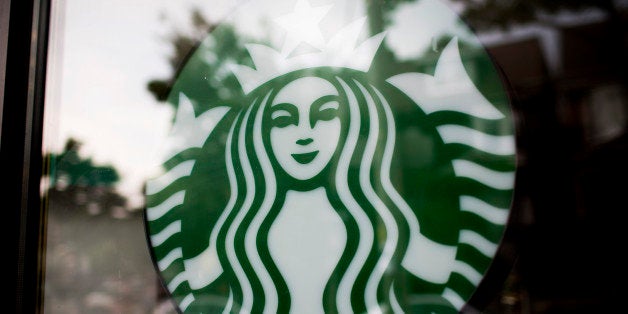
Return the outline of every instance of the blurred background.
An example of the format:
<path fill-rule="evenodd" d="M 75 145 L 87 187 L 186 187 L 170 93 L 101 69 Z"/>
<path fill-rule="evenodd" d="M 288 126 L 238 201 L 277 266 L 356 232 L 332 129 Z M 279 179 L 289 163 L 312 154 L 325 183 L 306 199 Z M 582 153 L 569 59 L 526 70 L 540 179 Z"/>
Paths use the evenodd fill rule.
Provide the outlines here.
<path fill-rule="evenodd" d="M 365 11 L 373 34 L 389 27 L 412 33 L 422 26 L 420 11 L 442 3 L 455 13 L 479 39 L 500 71 L 509 90 L 517 131 L 517 178 L 510 223 L 494 267 L 473 297 L 469 312 L 496 313 L 617 313 L 623 311 L 627 276 L 624 257 L 626 210 L 628 143 L 626 131 L 628 120 L 628 0 L 530 0 L 526 1 L 466 0 L 356 0 L 345 6 L 345 13 Z M 229 15 L 230 11 L 247 1 L 108 1 L 102 3 L 74 0 L 53 2 L 46 102 L 45 155 L 51 170 L 41 181 L 47 207 L 47 234 L 44 312 L 50 313 L 175 313 L 157 277 L 147 245 L 143 219 L 143 182 L 152 174 L 159 159 L 159 144 L 169 130 L 176 109 L 164 100 L 188 54 Z M 249 39 L 273 41 L 272 37 L 235 23 L 215 34 L 215 60 L 204 65 L 210 78 L 224 69 L 227 60 L 237 62 L 246 56 L 244 42 Z M 425 67 L 431 56 L 429 46 L 417 61 L 395 52 L 422 48 L 397 46 L 391 41 L 379 57 L 392 59 L 401 67 Z M 438 34 L 426 41 L 438 47 L 449 34 Z"/>

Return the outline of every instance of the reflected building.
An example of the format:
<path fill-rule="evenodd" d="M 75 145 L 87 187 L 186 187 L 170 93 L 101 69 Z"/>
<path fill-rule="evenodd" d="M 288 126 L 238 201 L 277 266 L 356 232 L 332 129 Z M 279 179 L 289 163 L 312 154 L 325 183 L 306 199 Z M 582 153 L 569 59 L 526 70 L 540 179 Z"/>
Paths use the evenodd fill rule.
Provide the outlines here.
<path fill-rule="evenodd" d="M 615 310 L 621 307 L 620 298 L 626 291 L 623 281 L 626 277 L 619 247 L 623 247 L 625 211 L 622 207 L 626 186 L 628 151 L 626 128 L 628 116 L 626 45 L 626 12 L 622 15 L 582 21 L 578 16 L 569 23 L 544 23 L 528 35 L 510 39 L 505 35 L 487 44 L 487 48 L 501 69 L 512 90 L 514 110 L 518 126 L 518 174 L 512 232 L 519 258 L 511 275 L 511 281 L 516 281 L 514 293 L 505 288 L 491 306 L 499 312 L 524 313 L 586 313 Z"/>

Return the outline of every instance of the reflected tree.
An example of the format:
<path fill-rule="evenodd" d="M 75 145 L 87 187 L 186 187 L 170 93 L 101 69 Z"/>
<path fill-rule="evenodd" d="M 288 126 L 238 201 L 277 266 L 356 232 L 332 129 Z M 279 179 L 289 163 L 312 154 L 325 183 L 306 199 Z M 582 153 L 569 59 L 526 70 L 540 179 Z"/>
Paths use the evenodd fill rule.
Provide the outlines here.
<path fill-rule="evenodd" d="M 184 92 L 191 101 L 197 114 L 207 110 L 207 103 L 227 102 L 242 97 L 238 83 L 235 77 L 228 68 L 231 63 L 248 65 L 252 63 L 244 46 L 245 38 L 237 33 L 233 26 L 213 22 L 204 17 L 198 9 L 194 9 L 191 13 L 191 31 L 174 30 L 165 39 L 172 45 L 173 53 L 168 57 L 172 73 L 169 77 L 149 81 L 147 87 L 156 99 L 176 107 L 179 101 L 167 101 L 174 84 L 183 65 L 196 67 L 199 73 L 205 73 L 203 79 L 180 83 L 185 87 Z M 211 46 L 213 54 L 207 55 L 202 59 L 187 60 L 191 53 L 201 44 Z M 211 39 L 204 40 L 208 33 L 212 34 Z M 195 63 L 190 65 L 188 60 Z"/>
<path fill-rule="evenodd" d="M 47 153 L 44 157 L 52 165 L 48 180 L 47 195 L 51 203 L 56 204 L 55 208 L 69 212 L 75 212 L 79 211 L 95 215 L 99 214 L 106 210 L 111 211 L 121 211 L 126 204 L 126 198 L 115 191 L 113 187 L 120 179 L 118 172 L 111 166 L 104 166 L 96 165 L 90 157 L 85 158 L 80 156 L 81 142 L 70 138 L 66 143 L 63 151 L 59 153 Z M 112 215 L 120 215 L 112 213 Z"/>
<path fill-rule="evenodd" d="M 111 165 L 100 165 L 92 159 L 81 154 L 82 142 L 70 138 L 61 152 L 48 152 L 43 156 L 50 166 L 50 174 L 43 179 L 47 206 L 46 217 L 46 312 L 77 313 L 83 311 L 94 313 L 146 313 L 154 302 L 155 288 L 151 289 L 146 280 L 154 277 L 146 266 L 147 253 L 145 249 L 143 230 L 139 225 L 142 217 L 141 211 L 128 210 L 126 197 L 117 192 L 115 188 L 120 179 L 118 171 Z"/>
<path fill-rule="evenodd" d="M 197 45 L 200 40 L 205 36 L 205 32 L 211 32 L 216 26 L 208 23 L 198 10 L 194 10 L 191 15 L 191 22 L 193 26 L 193 32 L 191 33 L 178 30 L 171 33 L 166 36 L 166 40 L 172 44 L 173 54 L 168 57 L 169 64 L 174 71 L 182 66 L 187 56 Z M 171 87 L 174 82 L 175 75 L 165 79 L 156 79 L 149 82 L 148 87 L 149 91 L 160 101 L 166 101 Z"/>

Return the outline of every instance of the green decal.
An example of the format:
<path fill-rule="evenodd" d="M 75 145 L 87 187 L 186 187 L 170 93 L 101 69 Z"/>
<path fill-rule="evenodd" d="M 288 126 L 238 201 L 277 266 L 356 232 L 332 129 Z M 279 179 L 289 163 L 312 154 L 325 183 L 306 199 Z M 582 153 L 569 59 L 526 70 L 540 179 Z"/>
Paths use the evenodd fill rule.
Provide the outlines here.
<path fill-rule="evenodd" d="M 178 109 L 171 134 L 164 146 L 168 151 L 162 173 L 146 183 L 146 227 L 154 261 L 166 288 L 182 313 L 456 313 L 466 304 L 485 274 L 499 246 L 509 214 L 515 174 L 514 129 L 507 95 L 487 54 L 473 37 L 445 36 L 409 66 L 390 57 L 386 31 L 367 35 L 368 18 L 353 18 L 325 36 L 319 27 L 325 17 L 333 12 L 334 5 L 314 6 L 301 0 L 272 19 L 286 31 L 280 46 L 265 41 L 246 41 L 247 58 L 216 60 L 215 41 L 222 28 L 215 29 L 189 58 L 171 90 L 169 99 Z M 207 79 L 206 66 L 218 62 L 221 69 Z"/>

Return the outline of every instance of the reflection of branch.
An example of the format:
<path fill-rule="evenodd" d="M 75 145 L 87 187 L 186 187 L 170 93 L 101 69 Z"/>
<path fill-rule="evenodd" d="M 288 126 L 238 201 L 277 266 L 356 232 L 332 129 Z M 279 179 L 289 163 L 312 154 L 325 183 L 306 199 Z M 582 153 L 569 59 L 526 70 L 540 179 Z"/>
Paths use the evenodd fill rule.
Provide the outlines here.
<path fill-rule="evenodd" d="M 379 33 L 384 30 L 384 14 L 381 2 L 377 0 L 366 0 L 367 4 L 367 11 L 369 26 L 370 35 L 374 35 Z"/>
<path fill-rule="evenodd" d="M 177 70 L 180 69 L 185 60 L 188 56 L 199 44 L 205 35 L 213 31 L 218 26 L 204 17 L 199 9 L 196 8 L 191 11 L 191 25 L 193 29 L 190 31 L 183 31 L 179 29 L 175 29 L 167 35 L 165 39 L 172 45 L 174 53 L 168 59 L 172 72 L 169 78 L 161 79 L 154 79 L 149 81 L 147 85 L 148 90 L 160 102 L 166 101 L 172 86 L 174 82 Z"/>
<path fill-rule="evenodd" d="M 147 87 L 149 91 L 157 100 L 161 102 L 166 101 L 172 86 L 172 80 L 152 80 L 148 83 Z"/>
<path fill-rule="evenodd" d="M 390 23 L 389 14 L 395 10 L 397 6 L 403 3 L 417 2 L 417 0 L 390 0 L 385 1 L 379 0 L 365 0 L 370 29 L 370 34 L 373 35 L 380 33 L 384 30 L 385 26 Z"/>
<path fill-rule="evenodd" d="M 209 109 L 216 104 L 222 104 L 240 96 L 238 91 L 239 86 L 235 78 L 227 69 L 229 64 L 240 64 L 247 65 L 251 63 L 245 48 L 243 42 L 255 42 L 252 40 L 248 40 L 238 33 L 233 26 L 227 23 L 215 24 L 204 18 L 199 10 L 193 10 L 190 15 L 192 31 L 173 30 L 166 38 L 172 49 L 172 55 L 167 58 L 171 68 L 171 74 L 166 77 L 156 78 L 149 81 L 146 86 L 149 92 L 159 101 L 176 108 L 178 104 L 178 93 L 174 96 L 172 89 L 175 83 L 180 77 L 184 68 L 191 69 L 186 73 L 194 72 L 194 76 L 201 79 L 181 85 L 178 91 L 184 93 L 194 104 L 195 112 L 200 113 Z M 195 53 L 203 45 L 202 55 Z"/>

